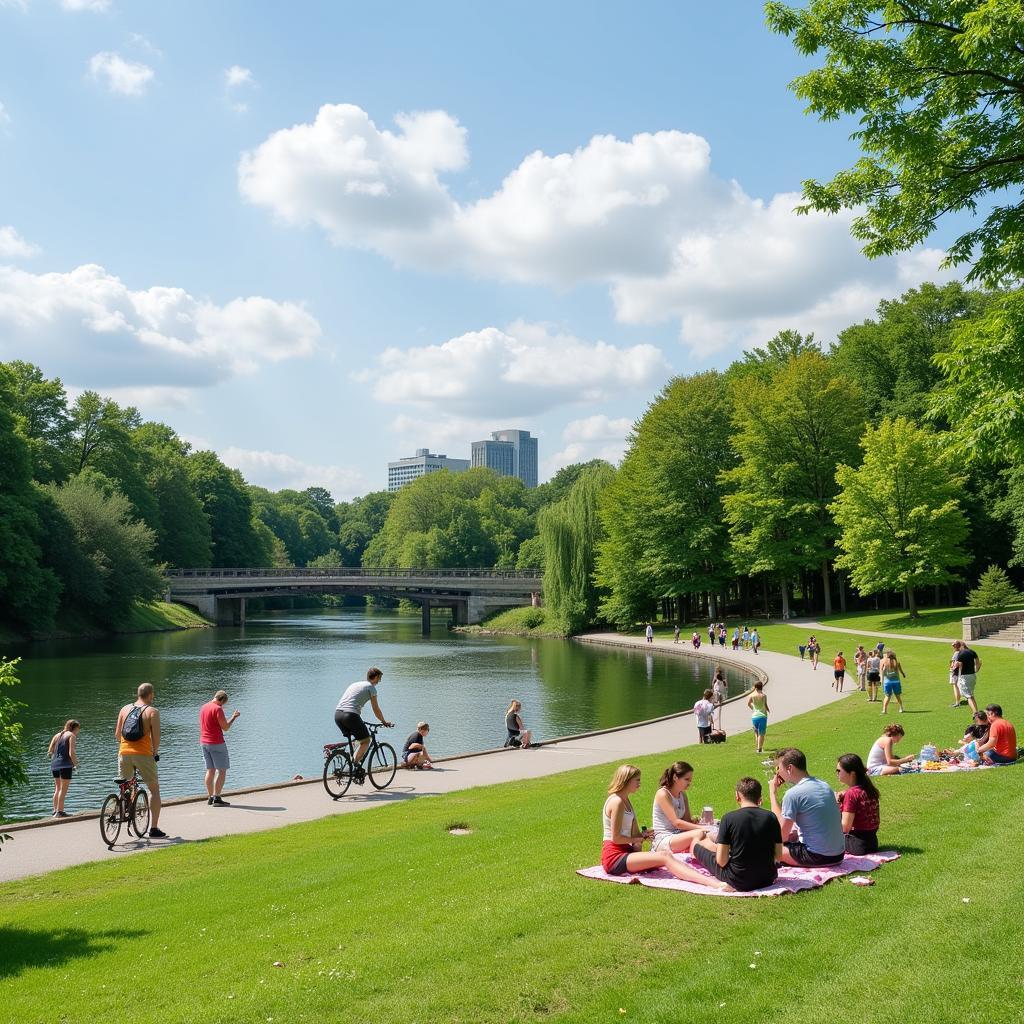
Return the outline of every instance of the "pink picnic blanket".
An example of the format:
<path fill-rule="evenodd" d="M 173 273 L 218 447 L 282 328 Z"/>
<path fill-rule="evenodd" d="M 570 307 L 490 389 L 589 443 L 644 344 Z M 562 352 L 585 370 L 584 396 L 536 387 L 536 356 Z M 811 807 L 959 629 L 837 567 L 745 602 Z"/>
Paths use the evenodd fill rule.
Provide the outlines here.
<path fill-rule="evenodd" d="M 1014 762 L 1010 765 L 979 764 L 966 760 L 959 763 L 941 762 L 941 767 L 935 768 L 924 768 L 919 766 L 910 771 L 903 772 L 899 774 L 921 774 L 926 775 L 965 771 L 977 771 L 1011 766 L 1020 762 Z"/>
<path fill-rule="evenodd" d="M 837 865 L 808 868 L 780 866 L 777 880 L 773 885 L 748 892 L 726 892 L 679 879 L 663 868 L 637 874 L 613 875 L 607 874 L 600 865 L 578 870 L 577 874 L 587 878 L 627 884 L 638 883 L 649 887 L 671 889 L 708 896 L 749 897 L 773 896 L 821 887 L 835 878 L 859 872 L 873 871 L 882 864 L 900 858 L 896 851 L 882 851 L 877 853 L 863 856 L 848 855 Z M 688 854 L 674 855 L 689 867 L 711 878 L 708 871 Z"/>

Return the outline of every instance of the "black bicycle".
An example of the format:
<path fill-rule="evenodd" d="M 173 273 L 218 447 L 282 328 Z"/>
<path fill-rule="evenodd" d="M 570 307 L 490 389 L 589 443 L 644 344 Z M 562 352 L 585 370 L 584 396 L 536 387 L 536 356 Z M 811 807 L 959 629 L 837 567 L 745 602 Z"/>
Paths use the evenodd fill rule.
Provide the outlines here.
<path fill-rule="evenodd" d="M 378 741 L 377 732 L 382 726 L 377 723 L 364 722 L 370 733 L 370 744 L 362 766 L 355 764 L 355 746 L 351 735 L 343 741 L 324 745 L 324 758 L 323 783 L 328 794 L 336 800 L 344 796 L 353 782 L 360 784 L 366 779 L 378 790 L 386 789 L 394 779 L 397 769 L 397 756 L 394 747 L 387 743 Z"/>
<path fill-rule="evenodd" d="M 118 778 L 113 781 L 119 790 L 107 796 L 102 806 L 99 821 L 101 836 L 109 850 L 113 847 L 119 836 L 122 825 L 126 825 L 129 833 L 141 838 L 145 836 L 149 828 L 150 820 L 150 805 L 148 792 L 141 786 L 141 777 L 136 768 L 131 778 Z"/>

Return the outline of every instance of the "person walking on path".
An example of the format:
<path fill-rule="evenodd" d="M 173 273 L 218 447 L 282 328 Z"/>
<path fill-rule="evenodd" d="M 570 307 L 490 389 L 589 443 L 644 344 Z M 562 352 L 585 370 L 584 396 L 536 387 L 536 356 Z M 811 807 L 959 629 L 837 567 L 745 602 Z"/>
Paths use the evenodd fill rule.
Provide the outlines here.
<path fill-rule="evenodd" d="M 708 631 L 708 638 L 709 644 L 713 647 L 715 643 L 716 637 L 716 628 L 713 622 L 709 624 Z"/>
<path fill-rule="evenodd" d="M 53 817 L 61 818 L 69 816 L 65 810 L 65 802 L 73 771 L 78 765 L 76 742 L 81 723 L 72 719 L 66 722 L 62 730 L 52 737 L 48 746 L 48 754 L 51 758 L 51 769 L 54 782 L 53 805 Z"/>
<path fill-rule="evenodd" d="M 817 669 L 820 651 L 820 645 L 816 639 L 816 637 L 812 635 L 809 639 L 808 644 L 808 652 L 810 656 L 813 670 Z"/>
<path fill-rule="evenodd" d="M 838 651 L 834 661 L 834 681 L 832 688 L 838 693 L 843 692 L 847 663 L 842 651 Z"/>
<path fill-rule="evenodd" d="M 698 742 L 702 744 L 708 743 L 713 726 L 715 707 L 712 701 L 713 691 L 706 688 L 701 699 L 696 702 L 693 708 L 698 734 Z"/>
<path fill-rule="evenodd" d="M 862 693 L 866 688 L 866 674 L 867 654 L 863 645 L 859 644 L 855 653 L 855 662 L 858 688 Z"/>
<path fill-rule="evenodd" d="M 646 642 L 649 644 L 653 644 L 654 631 L 652 623 L 648 623 L 645 630 Z"/>
<path fill-rule="evenodd" d="M 866 678 L 868 697 L 866 702 L 878 702 L 878 690 L 881 679 L 881 658 L 876 649 L 872 649 L 866 660 Z"/>
<path fill-rule="evenodd" d="M 757 655 L 761 644 L 759 632 L 755 626 L 751 633 L 751 643 L 754 655 Z"/>
<path fill-rule="evenodd" d="M 229 698 L 225 690 L 218 690 L 214 695 L 212 700 L 203 705 L 199 712 L 200 742 L 205 765 L 205 784 L 208 795 L 208 804 L 217 807 L 231 806 L 220 796 L 223 790 L 230 761 L 224 735 L 241 715 L 236 709 L 229 719 L 224 715 L 224 706 Z"/>
<path fill-rule="evenodd" d="M 368 701 L 381 726 L 390 727 L 394 724 L 386 719 L 379 706 L 377 688 L 382 680 L 383 674 L 379 668 L 373 667 L 367 671 L 366 681 L 358 681 L 347 687 L 339 701 L 335 711 L 335 723 L 339 730 L 346 736 L 360 741 L 355 757 L 357 768 L 356 781 L 361 784 L 365 779 L 363 760 L 370 744 L 370 734 L 361 716 L 364 707 Z"/>
<path fill-rule="evenodd" d="M 154 689 L 151 683 L 141 683 L 137 690 L 137 701 L 121 708 L 115 727 L 115 737 L 119 743 L 119 756 L 118 771 L 121 778 L 129 779 L 137 769 L 150 794 L 151 824 L 148 835 L 157 839 L 166 838 L 166 833 L 158 827 L 161 808 L 161 802 L 157 763 L 159 759 L 160 733 L 160 719 L 158 710 L 153 706 Z"/>
<path fill-rule="evenodd" d="M 718 722 L 717 726 L 720 731 L 722 727 L 721 720 L 723 704 L 728 697 L 728 682 L 722 666 L 718 665 L 716 668 L 712 686 L 713 701 L 717 708 L 718 714 Z"/>
<path fill-rule="evenodd" d="M 959 646 L 953 658 L 958 666 L 957 682 L 960 696 L 967 700 L 972 712 L 978 712 L 978 706 L 975 696 L 976 673 L 981 667 L 981 660 L 975 651 L 969 648 L 966 643 L 956 641 Z"/>
<path fill-rule="evenodd" d="M 902 699 L 902 688 L 901 677 L 905 678 L 905 673 L 894 651 L 890 648 L 886 651 L 881 663 L 881 669 L 884 699 L 881 715 L 885 716 L 891 698 L 895 697 L 901 714 L 905 711 Z"/>
<path fill-rule="evenodd" d="M 724 623 L 719 623 L 718 632 L 719 647 L 724 648 L 726 644 L 727 632 Z"/>
<path fill-rule="evenodd" d="M 755 735 L 756 753 L 762 753 L 770 711 L 766 697 L 763 691 L 764 684 L 759 680 L 753 684 L 753 690 L 748 698 L 747 705 L 752 714 L 752 727 Z"/>
<path fill-rule="evenodd" d="M 679 644 L 681 631 L 680 627 L 677 622 L 674 627 L 673 636 L 673 641 L 675 644 Z"/>

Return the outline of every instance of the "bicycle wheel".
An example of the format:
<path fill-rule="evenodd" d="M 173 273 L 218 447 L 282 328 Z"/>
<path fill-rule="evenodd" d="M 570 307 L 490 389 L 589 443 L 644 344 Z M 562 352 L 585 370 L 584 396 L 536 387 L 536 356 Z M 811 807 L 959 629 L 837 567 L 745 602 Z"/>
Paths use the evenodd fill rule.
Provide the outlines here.
<path fill-rule="evenodd" d="M 345 794 L 351 785 L 353 774 L 351 761 L 347 753 L 342 750 L 336 750 L 325 761 L 323 775 L 323 783 L 327 792 L 333 799 L 337 800 Z"/>
<path fill-rule="evenodd" d="M 132 803 L 129 824 L 139 838 L 144 837 L 148 831 L 150 823 L 150 803 L 147 791 L 140 788 L 136 793 Z"/>
<path fill-rule="evenodd" d="M 367 775 L 372 785 L 378 790 L 382 790 L 388 787 L 394 779 L 397 768 L 397 757 L 395 749 L 388 743 L 375 744 L 367 759 Z"/>
<path fill-rule="evenodd" d="M 122 821 L 122 810 L 119 795 L 109 794 L 102 805 L 99 822 L 101 836 L 108 849 L 113 847 L 117 840 L 121 829 Z"/>

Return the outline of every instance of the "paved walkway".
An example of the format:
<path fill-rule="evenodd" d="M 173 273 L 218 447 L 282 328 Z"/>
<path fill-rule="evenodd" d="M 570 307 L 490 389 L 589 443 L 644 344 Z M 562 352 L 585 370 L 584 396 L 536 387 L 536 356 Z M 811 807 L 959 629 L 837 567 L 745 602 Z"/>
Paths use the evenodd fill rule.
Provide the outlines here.
<path fill-rule="evenodd" d="M 844 627 L 832 626 L 809 620 L 786 621 L 785 625 L 807 632 L 837 632 L 867 637 L 889 638 L 899 640 L 932 642 L 949 645 L 956 639 L 961 639 L 961 637 L 937 637 L 906 633 L 881 632 L 859 629 L 855 627 Z M 971 641 L 971 646 L 988 646 L 1019 650 L 1021 645 L 1011 641 L 984 639 Z"/>
<path fill-rule="evenodd" d="M 110 851 L 102 844 L 96 815 L 5 827 L 14 837 L 0 852 L 0 882 L 93 861 L 123 858 L 129 854 L 231 834 L 254 832 L 429 796 L 555 773 L 662 752 L 671 752 L 697 741 L 691 711 L 648 723 L 559 740 L 532 750 L 488 752 L 443 761 L 434 772 L 400 771 L 391 787 L 382 794 L 354 785 L 344 799 L 334 802 L 327 796 L 319 779 L 230 794 L 231 808 L 212 808 L 204 798 L 171 801 L 164 805 L 160 823 L 170 839 L 123 842 Z M 824 666 L 817 672 L 797 657 L 764 651 L 759 655 L 721 651 L 695 653 L 688 647 L 660 639 L 648 646 L 643 640 L 612 634 L 590 634 L 580 642 L 645 648 L 656 658 L 688 653 L 728 667 L 742 665 L 760 670 L 767 679 L 773 723 L 842 698 L 831 689 L 832 673 Z M 723 708 L 723 724 L 729 736 L 750 730 L 749 714 L 743 699 L 734 699 Z M 733 681 L 732 693 L 737 693 L 738 681 Z M 749 735 L 739 742 L 750 743 Z"/>

